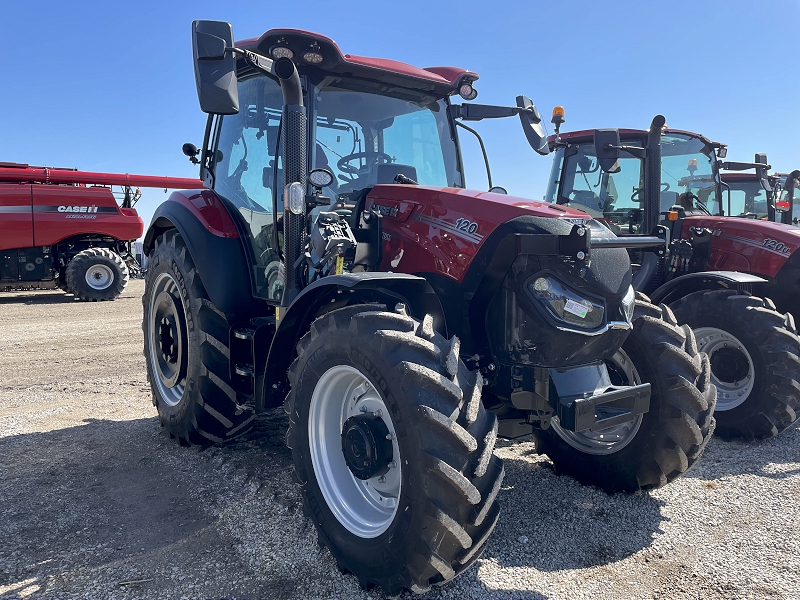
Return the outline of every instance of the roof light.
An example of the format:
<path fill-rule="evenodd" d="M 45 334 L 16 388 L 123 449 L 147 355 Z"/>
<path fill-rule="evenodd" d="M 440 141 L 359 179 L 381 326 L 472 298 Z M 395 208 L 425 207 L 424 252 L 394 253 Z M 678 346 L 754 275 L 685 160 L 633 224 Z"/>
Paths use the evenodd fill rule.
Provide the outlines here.
<path fill-rule="evenodd" d="M 316 65 L 323 61 L 323 57 L 320 51 L 319 44 L 315 41 L 306 50 L 303 55 L 303 60 L 308 63 Z"/>
<path fill-rule="evenodd" d="M 274 59 L 285 58 L 292 59 L 294 55 L 293 51 L 287 47 L 285 38 L 281 37 L 270 49 L 270 53 Z"/>
<path fill-rule="evenodd" d="M 473 100 L 477 97 L 478 93 L 474 88 L 470 82 L 465 82 L 460 85 L 459 90 L 459 94 L 463 99 L 468 100 Z"/>
<path fill-rule="evenodd" d="M 565 119 L 565 112 L 563 106 L 554 106 L 552 114 L 551 123 L 559 125 L 564 123 Z"/>

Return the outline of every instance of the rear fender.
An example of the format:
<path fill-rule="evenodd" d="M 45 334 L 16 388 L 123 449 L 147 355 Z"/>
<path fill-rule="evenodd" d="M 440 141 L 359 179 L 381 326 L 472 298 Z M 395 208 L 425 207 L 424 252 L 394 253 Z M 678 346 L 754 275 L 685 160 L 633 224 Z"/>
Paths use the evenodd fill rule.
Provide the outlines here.
<path fill-rule="evenodd" d="M 156 237 L 170 229 L 177 229 L 184 240 L 211 301 L 232 323 L 264 312 L 265 304 L 253 298 L 247 258 L 234 223 L 220 199 L 212 192 L 206 190 L 198 192 L 176 192 L 157 208 L 144 239 L 143 250 L 148 255 L 153 251 Z"/>
<path fill-rule="evenodd" d="M 446 336 L 444 313 L 437 294 L 424 278 L 404 274 L 365 272 L 338 275 L 325 277 L 306 287 L 286 311 L 273 338 L 265 364 L 256 364 L 256 373 L 260 375 L 257 385 L 256 411 L 281 405 L 288 389 L 287 370 L 296 356 L 296 347 L 299 340 L 310 328 L 312 322 L 322 314 L 353 304 L 378 303 L 386 305 L 388 311 L 394 310 L 397 303 L 405 304 L 409 315 L 421 320 L 427 313 L 432 315 L 435 329 Z"/>
<path fill-rule="evenodd" d="M 765 279 L 751 274 L 732 271 L 709 271 L 687 274 L 676 278 L 664 284 L 649 295 L 654 304 L 669 304 L 691 293 L 702 290 L 725 289 L 735 289 L 743 293 L 752 293 L 752 286 L 767 283 Z"/>

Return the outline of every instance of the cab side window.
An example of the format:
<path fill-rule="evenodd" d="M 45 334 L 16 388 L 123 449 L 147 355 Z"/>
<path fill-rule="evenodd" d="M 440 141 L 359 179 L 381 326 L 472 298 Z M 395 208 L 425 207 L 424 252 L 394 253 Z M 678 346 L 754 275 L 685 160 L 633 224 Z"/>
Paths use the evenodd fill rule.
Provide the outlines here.
<path fill-rule="evenodd" d="M 278 275 L 280 260 L 276 245 L 282 224 L 273 212 L 273 196 L 279 187 L 275 185 L 276 172 L 280 179 L 277 159 L 282 98 L 279 84 L 264 76 L 239 80 L 239 114 L 222 116 L 218 140 L 214 153 L 215 191 L 230 202 L 237 208 L 249 227 L 249 243 L 253 256 L 255 295 L 270 300 L 279 300 L 282 293 L 282 285 Z M 279 215 L 283 205 L 278 205 Z"/>

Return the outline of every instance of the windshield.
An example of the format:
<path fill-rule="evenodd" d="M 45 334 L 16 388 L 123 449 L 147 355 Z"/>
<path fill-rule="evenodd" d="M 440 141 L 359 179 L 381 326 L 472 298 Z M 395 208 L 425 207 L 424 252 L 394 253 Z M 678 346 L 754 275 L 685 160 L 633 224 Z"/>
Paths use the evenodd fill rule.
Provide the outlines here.
<path fill-rule="evenodd" d="M 768 218 L 768 199 L 767 194 L 759 180 L 730 180 L 726 182 L 730 189 L 730 208 L 726 205 L 726 213 L 730 216 L 735 216 L 757 218 Z"/>
<path fill-rule="evenodd" d="M 713 150 L 698 138 L 682 134 L 669 134 L 662 136 L 662 174 L 661 211 L 666 212 L 672 205 L 682 205 L 686 208 L 691 208 L 699 203 L 703 205 L 713 214 L 720 214 L 715 156 Z M 691 195 L 685 196 L 688 191 Z"/>
<path fill-rule="evenodd" d="M 356 86 L 355 82 L 339 81 L 319 87 L 316 99 L 316 146 L 313 154 L 314 168 L 328 168 L 336 177 L 335 191 L 342 195 L 379 184 L 393 183 L 396 176 L 402 174 L 422 185 L 461 187 L 462 177 L 457 167 L 456 150 L 447 113 L 447 102 L 442 99 L 424 98 L 408 99 L 409 92 L 398 92 L 398 98 L 385 91 L 380 94 L 360 89 L 348 89 Z"/>
<path fill-rule="evenodd" d="M 619 160 L 620 169 L 615 173 L 607 173 L 601 170 L 597 158 L 593 143 L 558 149 L 555 156 L 546 198 L 550 202 L 567 205 L 585 212 L 595 218 L 615 232 L 638 232 L 638 224 L 641 219 L 640 210 L 640 196 L 643 186 L 643 176 L 642 161 L 626 152 L 621 152 Z"/>
<path fill-rule="evenodd" d="M 555 155 L 546 197 L 548 202 L 568 205 L 585 212 L 597 219 L 616 233 L 637 233 L 642 219 L 644 176 L 643 161 L 627 152 L 621 150 L 619 158 L 619 171 L 605 174 L 600 168 L 593 143 L 584 143 L 558 148 Z M 717 175 L 713 150 L 697 138 L 681 134 L 669 134 L 662 137 L 662 166 L 660 204 L 660 213 L 666 213 L 673 205 L 682 205 L 685 209 L 706 206 L 712 214 L 719 214 Z M 644 141 L 624 140 L 625 144 L 638 145 Z"/>

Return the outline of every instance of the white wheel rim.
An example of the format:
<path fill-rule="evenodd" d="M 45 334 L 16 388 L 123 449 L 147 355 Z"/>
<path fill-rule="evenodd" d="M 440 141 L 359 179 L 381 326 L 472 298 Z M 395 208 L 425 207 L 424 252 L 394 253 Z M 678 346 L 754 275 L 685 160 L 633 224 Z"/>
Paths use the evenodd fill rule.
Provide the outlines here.
<path fill-rule="evenodd" d="M 106 265 L 100 264 L 94 264 L 89 267 L 85 274 L 85 279 L 88 285 L 92 288 L 99 291 L 107 289 L 113 282 L 114 278 L 114 274 L 111 268 Z"/>
<path fill-rule="evenodd" d="M 632 442 L 639 430 L 644 416 L 639 414 L 630 421 L 607 428 L 595 431 L 589 430 L 581 432 L 575 432 L 562 428 L 556 416 L 551 421 L 551 426 L 556 434 L 570 446 L 583 453 L 594 455 L 609 455 L 620 451 Z M 609 361 L 625 381 L 625 385 L 638 385 L 642 382 L 637 370 L 626 353 L 620 349 Z M 602 414 L 603 409 L 601 405 L 597 410 Z"/>
<path fill-rule="evenodd" d="M 336 518 L 348 531 L 361 538 L 375 538 L 387 530 L 395 517 L 399 502 L 402 479 L 400 453 L 396 435 L 392 440 L 392 458 L 396 465 L 382 476 L 364 480 L 357 479 L 347 466 L 342 449 L 342 428 L 347 419 L 367 413 L 378 413 L 391 434 L 396 432 L 388 410 L 379 392 L 359 370 L 350 366 L 341 365 L 328 369 L 318 381 L 313 392 L 309 413 L 308 430 L 311 459 L 316 480 L 328 506 Z"/>
<path fill-rule="evenodd" d="M 755 386 L 755 370 L 752 358 L 742 342 L 725 330 L 711 327 L 702 327 L 694 329 L 698 350 L 707 353 L 712 366 L 711 373 L 711 381 L 717 388 L 717 401 L 715 412 L 720 412 L 730 410 L 739 406 L 746 401 Z M 723 350 L 736 352 L 746 364 L 742 363 L 740 371 L 734 378 L 729 375 L 717 364 L 718 353 Z"/>
<path fill-rule="evenodd" d="M 169 273 L 161 273 L 154 283 L 150 297 L 148 329 L 148 340 L 152 378 L 164 402 L 170 406 L 176 406 L 183 397 L 186 385 L 185 371 L 188 360 L 188 342 L 186 329 L 184 308 L 177 283 Z M 172 336 L 177 347 L 165 349 L 175 354 L 174 360 L 165 355 L 164 340 L 165 336 Z"/>

